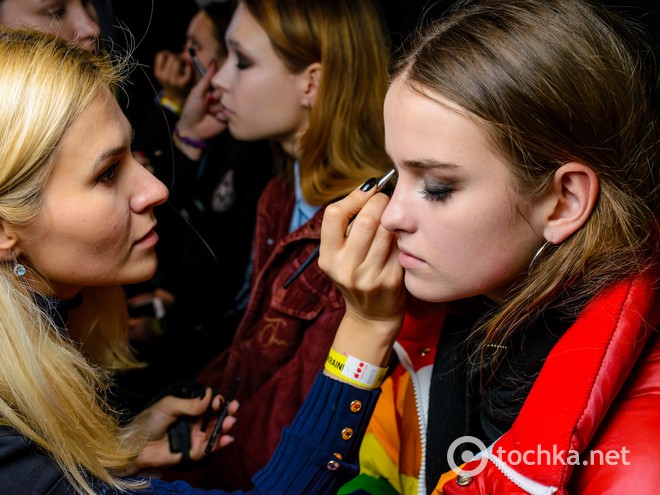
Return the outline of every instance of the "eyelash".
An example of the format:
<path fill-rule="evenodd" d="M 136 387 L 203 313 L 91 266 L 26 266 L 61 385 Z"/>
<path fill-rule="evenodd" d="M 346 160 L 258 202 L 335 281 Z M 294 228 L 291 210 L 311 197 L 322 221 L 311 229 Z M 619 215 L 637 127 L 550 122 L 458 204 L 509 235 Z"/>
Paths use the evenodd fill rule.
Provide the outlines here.
<path fill-rule="evenodd" d="M 443 185 L 434 187 L 425 186 L 422 190 L 422 194 L 425 199 L 431 201 L 443 201 L 449 198 L 454 191 L 454 187 L 450 185 Z"/>
<path fill-rule="evenodd" d="M 236 66 L 239 70 L 243 70 L 249 68 L 251 65 L 250 61 L 240 54 L 237 54 L 237 61 Z"/>
<path fill-rule="evenodd" d="M 116 174 L 116 170 L 119 166 L 119 162 L 115 162 L 107 168 L 97 177 L 96 182 L 97 183 L 105 184 L 109 184 L 113 182 Z"/>
<path fill-rule="evenodd" d="M 49 10 L 49 15 L 54 18 L 56 19 L 60 19 L 64 17 L 66 13 L 66 9 L 64 8 L 60 8 L 58 9 L 53 9 Z"/>

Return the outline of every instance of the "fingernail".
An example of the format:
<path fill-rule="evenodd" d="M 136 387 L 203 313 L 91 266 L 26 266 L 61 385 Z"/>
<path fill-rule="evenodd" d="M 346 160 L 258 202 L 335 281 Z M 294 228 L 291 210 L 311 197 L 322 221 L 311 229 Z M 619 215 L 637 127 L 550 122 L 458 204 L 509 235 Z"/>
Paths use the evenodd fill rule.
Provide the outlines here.
<path fill-rule="evenodd" d="M 373 188 L 377 183 L 377 179 L 375 177 L 371 177 L 373 178 L 368 179 L 360 188 L 361 191 L 366 192 Z"/>

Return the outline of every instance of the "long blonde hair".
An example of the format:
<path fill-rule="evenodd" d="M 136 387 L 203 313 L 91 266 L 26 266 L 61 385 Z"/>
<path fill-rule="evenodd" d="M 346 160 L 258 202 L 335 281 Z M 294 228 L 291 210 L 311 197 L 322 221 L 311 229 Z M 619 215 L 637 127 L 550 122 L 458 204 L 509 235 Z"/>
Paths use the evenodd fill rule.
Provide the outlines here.
<path fill-rule="evenodd" d="M 554 171 L 564 163 L 575 161 L 589 165 L 599 177 L 600 189 L 597 205 L 585 225 L 562 244 L 545 250 L 528 276 L 524 277 L 497 312 L 482 326 L 479 336 L 481 358 L 487 348 L 501 348 L 508 336 L 529 324 L 530 319 L 551 307 L 574 318 L 586 302 L 604 287 L 658 265 L 660 182 L 660 143 L 658 75 L 652 51 L 638 26 L 587 0 L 462 1 L 451 15 L 425 28 L 412 48 L 394 67 L 393 73 L 426 96 L 443 95 L 473 115 L 511 167 L 520 197 L 531 201 L 548 192 Z"/>
<path fill-rule="evenodd" d="M 384 149 L 384 131 L 382 107 L 387 87 L 388 46 L 382 15 L 370 0 L 241 0 L 269 37 L 274 50 L 292 73 L 300 73 L 313 62 L 321 62 L 323 69 L 315 102 L 311 112 L 309 126 L 301 141 L 300 174 L 302 191 L 307 203 L 319 205 L 324 204 L 348 193 L 367 178 L 380 175 L 391 167 L 391 162 Z"/>
<path fill-rule="evenodd" d="M 50 316 L 39 308 L 29 287 L 14 275 L 10 263 L 0 263 L 0 414 L 3 423 L 28 438 L 50 455 L 79 492 L 93 494 L 89 475 L 115 488 L 132 488 L 143 485 L 123 480 L 118 477 L 136 456 L 136 449 L 128 444 L 104 397 L 109 381 L 109 370 L 135 366 L 127 344 L 127 323 L 125 299 L 121 288 L 88 288 L 83 291 L 83 305 L 71 313 L 71 333 L 59 332 Z M 76 47 L 49 34 L 3 28 L 0 32 L 0 209 L 0 218 L 12 225 L 28 225 L 40 212 L 43 201 L 42 193 L 51 171 L 60 141 L 73 122 L 100 93 L 114 89 L 121 78 L 121 66 Z"/>

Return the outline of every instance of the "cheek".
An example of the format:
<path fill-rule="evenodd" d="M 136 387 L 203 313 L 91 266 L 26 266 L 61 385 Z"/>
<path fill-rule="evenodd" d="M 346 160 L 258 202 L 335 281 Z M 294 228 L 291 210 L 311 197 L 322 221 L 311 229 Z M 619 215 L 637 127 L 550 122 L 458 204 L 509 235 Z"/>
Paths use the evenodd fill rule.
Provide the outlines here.
<path fill-rule="evenodd" d="M 449 212 L 441 218 L 437 215 L 425 215 L 430 220 L 426 225 L 426 244 L 425 249 L 429 271 L 407 272 L 406 285 L 413 294 L 426 300 L 443 301 L 490 293 L 508 285 L 525 270 L 526 258 L 530 243 L 529 228 L 520 217 L 507 206 L 499 208 L 477 208 L 473 207 L 464 210 L 464 216 L 457 211 Z"/>

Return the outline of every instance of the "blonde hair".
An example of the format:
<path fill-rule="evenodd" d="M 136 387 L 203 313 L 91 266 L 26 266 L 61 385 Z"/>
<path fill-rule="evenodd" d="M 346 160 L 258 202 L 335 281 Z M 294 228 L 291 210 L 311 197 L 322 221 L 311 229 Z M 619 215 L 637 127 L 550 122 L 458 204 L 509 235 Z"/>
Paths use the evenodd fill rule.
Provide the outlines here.
<path fill-rule="evenodd" d="M 488 0 L 480 2 L 461 2 L 448 17 L 430 25 L 420 34 L 413 48 L 394 66 L 393 74 L 426 96 L 443 95 L 471 114 L 491 138 L 494 146 L 511 166 L 520 200 L 539 198 L 548 191 L 555 170 L 564 163 L 575 161 L 589 165 L 597 174 L 600 185 L 599 200 L 586 224 L 560 245 L 545 250 L 530 272 L 510 293 L 507 299 L 477 333 L 482 361 L 487 348 L 495 348 L 545 310 L 552 307 L 573 319 L 588 300 L 605 287 L 658 265 L 659 151 L 660 144 L 658 78 L 653 53 L 638 26 L 618 17 L 604 7 L 585 0 Z"/>
<path fill-rule="evenodd" d="M 385 152 L 382 107 L 387 87 L 388 46 L 381 13 L 370 0 L 241 0 L 269 37 L 275 51 L 291 73 L 300 73 L 313 62 L 320 62 L 323 68 L 316 99 L 311 111 L 309 126 L 301 140 L 300 175 L 302 191 L 307 202 L 318 205 L 325 204 L 348 193 L 367 178 L 380 175 L 391 167 L 391 161 Z"/>
<path fill-rule="evenodd" d="M 95 493 L 90 484 L 89 475 L 118 489 L 141 487 L 142 483 L 129 482 L 118 477 L 136 456 L 136 448 L 130 446 L 104 398 L 109 382 L 109 370 L 135 366 L 127 344 L 127 322 L 125 298 L 121 288 L 85 288 L 82 306 L 71 313 L 70 333 L 59 332 L 47 311 L 40 310 L 29 287 L 13 274 L 10 263 L 1 263 L 0 268 L 0 412 L 3 423 L 28 438 L 51 456 L 67 478 L 80 493 Z M 64 133 L 93 100 L 106 91 L 114 89 L 121 78 L 122 65 L 114 64 L 107 58 L 96 56 L 50 35 L 33 31 L 2 28 L 0 32 L 0 206 L 0 218 L 12 225 L 28 225 L 41 211 L 43 191 Z"/>

